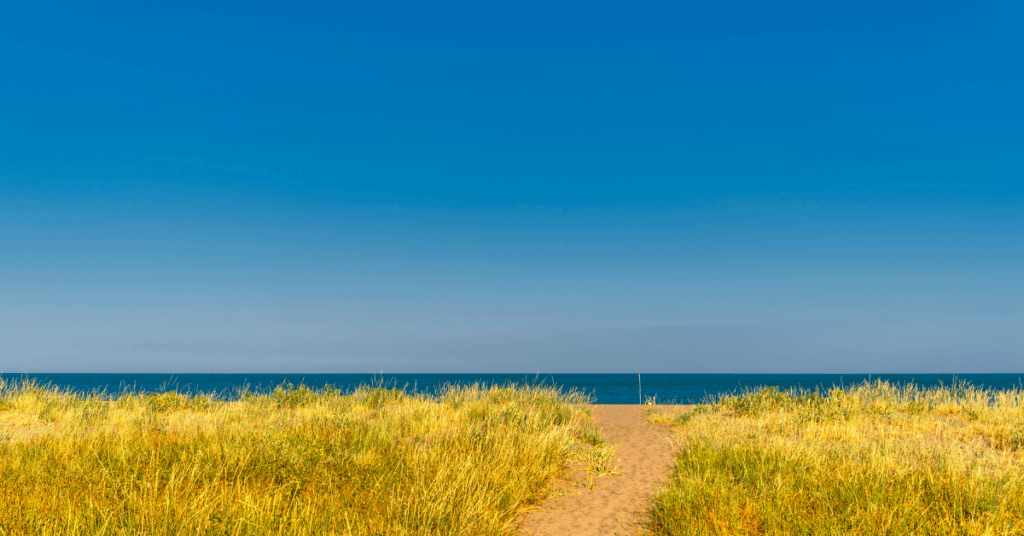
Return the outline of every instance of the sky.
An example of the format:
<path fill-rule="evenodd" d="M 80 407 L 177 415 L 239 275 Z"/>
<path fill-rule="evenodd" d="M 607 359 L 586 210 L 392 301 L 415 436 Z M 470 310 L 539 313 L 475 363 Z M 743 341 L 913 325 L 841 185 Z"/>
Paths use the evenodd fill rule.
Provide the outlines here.
<path fill-rule="evenodd" d="M 734 372 L 751 373 L 1022 372 L 1024 362 L 1024 4 L 1012 1 L 666 2 L 198 2 L 38 2 L 0 3 L 0 372 L 390 372 Z"/>

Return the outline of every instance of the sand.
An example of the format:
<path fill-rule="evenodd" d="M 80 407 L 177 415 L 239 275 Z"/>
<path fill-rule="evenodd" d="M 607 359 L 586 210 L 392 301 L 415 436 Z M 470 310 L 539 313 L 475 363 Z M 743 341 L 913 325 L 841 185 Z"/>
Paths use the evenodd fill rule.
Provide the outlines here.
<path fill-rule="evenodd" d="M 597 478 L 593 490 L 578 485 L 573 487 L 578 493 L 554 498 L 526 515 L 521 525 L 521 533 L 528 536 L 585 536 L 590 535 L 633 534 L 647 498 L 662 478 L 667 476 L 672 466 L 674 448 L 668 439 L 672 431 L 666 426 L 646 424 L 641 405 L 593 405 L 592 410 L 595 421 L 609 441 L 615 444 L 615 454 L 612 466 L 619 474 Z"/>

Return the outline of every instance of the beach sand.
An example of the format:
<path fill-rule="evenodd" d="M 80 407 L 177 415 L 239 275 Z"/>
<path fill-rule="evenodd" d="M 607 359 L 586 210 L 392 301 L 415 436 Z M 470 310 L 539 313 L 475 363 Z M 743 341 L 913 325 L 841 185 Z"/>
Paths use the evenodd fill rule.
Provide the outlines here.
<path fill-rule="evenodd" d="M 611 466 L 618 474 L 596 478 L 593 490 L 578 484 L 572 487 L 576 493 L 553 498 L 525 516 L 521 525 L 521 533 L 528 536 L 572 536 L 631 534 L 644 510 L 644 502 L 660 480 L 668 475 L 671 468 L 675 449 L 669 441 L 672 432 L 668 427 L 646 423 L 642 405 L 593 405 L 592 410 L 595 422 L 608 440 L 615 445 L 615 454 Z M 675 406 L 681 411 L 689 410 L 689 406 Z"/>

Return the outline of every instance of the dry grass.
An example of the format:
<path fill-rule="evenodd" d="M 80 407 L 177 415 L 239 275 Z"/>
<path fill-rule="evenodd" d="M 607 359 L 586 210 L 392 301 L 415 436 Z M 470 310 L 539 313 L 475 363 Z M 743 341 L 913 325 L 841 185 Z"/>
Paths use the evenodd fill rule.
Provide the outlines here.
<path fill-rule="evenodd" d="M 680 451 L 672 479 L 652 500 L 646 532 L 653 535 L 851 534 L 856 535 L 1024 534 L 1024 390 L 990 391 L 964 384 L 931 389 L 877 382 L 830 390 L 825 396 L 804 392 L 781 392 L 770 388 L 735 396 L 723 396 L 680 416 L 651 406 L 648 413 L 650 422 L 662 422 L 678 428 Z"/>
<path fill-rule="evenodd" d="M 586 396 L 537 386 L 451 386 L 435 396 L 409 395 L 397 389 L 367 386 L 350 393 L 285 386 L 264 394 L 241 393 L 237 400 L 174 393 L 81 396 L 36 384 L 0 381 L 0 534 L 121 535 L 191 534 L 389 534 L 512 534 L 519 513 L 546 496 L 569 463 L 584 463 L 596 471 L 604 470 L 611 454 L 590 422 Z"/>

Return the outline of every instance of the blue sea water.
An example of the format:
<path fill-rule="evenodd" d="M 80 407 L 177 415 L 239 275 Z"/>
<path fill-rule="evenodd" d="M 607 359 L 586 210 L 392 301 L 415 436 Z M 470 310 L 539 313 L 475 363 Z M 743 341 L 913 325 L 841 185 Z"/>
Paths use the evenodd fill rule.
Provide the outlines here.
<path fill-rule="evenodd" d="M 698 403 L 711 396 L 765 386 L 776 386 L 780 388 L 827 389 L 836 386 L 857 384 L 866 380 L 882 379 L 899 384 L 913 383 L 923 387 L 943 385 L 964 381 L 979 387 L 1002 389 L 1024 387 L 1024 374 L 828 374 L 641 374 L 546 374 L 246 374 L 47 374 L 4 375 L 5 380 L 30 380 L 84 393 L 99 392 L 114 394 L 127 390 L 138 392 L 155 392 L 173 390 L 184 392 L 213 392 L 229 398 L 245 385 L 252 391 L 265 391 L 285 383 L 320 388 L 329 385 L 344 390 L 351 390 L 361 385 L 382 383 L 411 391 L 429 393 L 446 384 L 484 383 L 489 384 L 518 383 L 555 385 L 567 390 L 573 389 L 587 393 L 599 404 L 635 404 L 654 396 L 659 402 Z"/>

